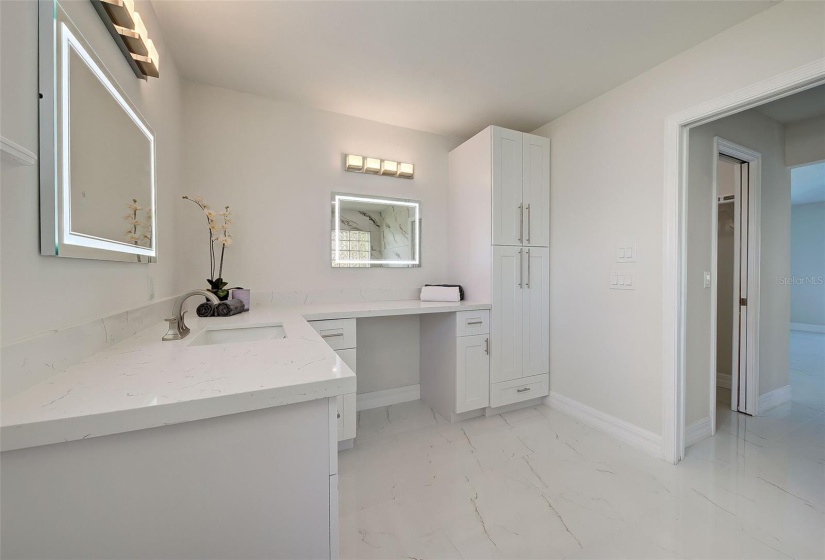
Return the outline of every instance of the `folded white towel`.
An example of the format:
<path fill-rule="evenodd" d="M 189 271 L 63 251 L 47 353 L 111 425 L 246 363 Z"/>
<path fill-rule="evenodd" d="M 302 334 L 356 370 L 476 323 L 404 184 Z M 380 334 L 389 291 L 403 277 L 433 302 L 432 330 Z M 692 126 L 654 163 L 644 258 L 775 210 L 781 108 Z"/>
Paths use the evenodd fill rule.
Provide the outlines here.
<path fill-rule="evenodd" d="M 460 295 L 458 287 L 426 286 L 421 288 L 420 301 L 445 302 L 460 302 Z"/>

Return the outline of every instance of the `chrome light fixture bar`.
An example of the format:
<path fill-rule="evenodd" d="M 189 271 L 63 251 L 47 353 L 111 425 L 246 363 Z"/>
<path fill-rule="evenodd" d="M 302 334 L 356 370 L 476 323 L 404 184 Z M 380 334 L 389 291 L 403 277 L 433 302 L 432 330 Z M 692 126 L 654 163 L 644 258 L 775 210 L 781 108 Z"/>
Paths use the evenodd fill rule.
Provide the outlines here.
<path fill-rule="evenodd" d="M 146 27 L 140 15 L 134 8 L 134 0 L 91 0 L 94 7 L 129 64 L 138 78 L 159 77 L 159 56 L 152 40 L 148 38 Z"/>
<path fill-rule="evenodd" d="M 414 165 L 411 163 L 406 163 L 352 154 L 345 154 L 344 170 L 359 173 L 376 174 L 401 178 L 412 179 L 414 176 Z"/>

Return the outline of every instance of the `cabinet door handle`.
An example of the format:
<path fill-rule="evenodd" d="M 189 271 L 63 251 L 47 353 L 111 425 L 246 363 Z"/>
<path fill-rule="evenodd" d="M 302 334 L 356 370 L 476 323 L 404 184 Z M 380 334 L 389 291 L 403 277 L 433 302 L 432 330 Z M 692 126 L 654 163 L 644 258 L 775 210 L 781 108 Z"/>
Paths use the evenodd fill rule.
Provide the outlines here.
<path fill-rule="evenodd" d="M 340 333 L 328 334 L 321 334 L 321 337 L 325 339 L 328 338 L 341 337 L 345 336 L 343 332 L 338 332 Z"/>
<path fill-rule="evenodd" d="M 527 234 L 526 241 L 529 245 L 531 238 L 531 206 L 529 203 L 526 207 L 527 213 Z"/>
<path fill-rule="evenodd" d="M 518 240 L 520 243 L 523 242 L 524 214 L 523 209 L 523 204 L 520 204 L 518 207 L 520 218 L 519 235 Z"/>
<path fill-rule="evenodd" d="M 526 288 L 530 289 L 531 273 L 530 254 L 530 250 L 528 249 L 526 250 L 527 262 L 527 275 Z"/>
<path fill-rule="evenodd" d="M 523 388 L 517 389 L 517 393 L 521 393 L 526 392 L 531 390 L 531 388 L 530 387 L 527 387 Z"/>
<path fill-rule="evenodd" d="M 483 322 L 480 320 L 477 320 L 473 321 L 468 321 L 467 323 L 468 327 L 470 325 L 481 325 Z"/>
<path fill-rule="evenodd" d="M 489 338 L 486 338 L 484 342 L 484 350 L 487 355 L 489 355 L 490 351 L 489 342 Z"/>
<path fill-rule="evenodd" d="M 523 286 L 523 280 L 522 276 L 523 268 L 523 254 L 521 249 L 520 248 L 518 252 L 519 256 L 519 280 L 518 285 L 521 290 Z"/>

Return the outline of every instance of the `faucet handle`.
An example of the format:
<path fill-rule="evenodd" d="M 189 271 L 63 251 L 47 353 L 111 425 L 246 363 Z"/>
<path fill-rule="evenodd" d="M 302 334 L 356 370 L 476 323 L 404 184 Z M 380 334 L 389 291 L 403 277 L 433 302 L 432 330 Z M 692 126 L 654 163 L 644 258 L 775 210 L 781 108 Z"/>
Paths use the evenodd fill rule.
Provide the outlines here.
<path fill-rule="evenodd" d="M 182 338 L 179 329 L 178 320 L 176 317 L 164 319 L 168 322 L 168 327 L 167 332 L 162 338 L 163 341 L 175 340 L 179 340 Z"/>

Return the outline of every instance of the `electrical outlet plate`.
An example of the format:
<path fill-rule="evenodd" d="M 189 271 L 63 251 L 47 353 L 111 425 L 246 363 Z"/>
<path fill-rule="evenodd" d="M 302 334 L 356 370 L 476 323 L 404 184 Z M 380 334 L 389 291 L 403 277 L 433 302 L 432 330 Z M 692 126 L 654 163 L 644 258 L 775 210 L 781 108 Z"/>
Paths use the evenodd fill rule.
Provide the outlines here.
<path fill-rule="evenodd" d="M 636 279 L 632 273 L 615 271 L 611 271 L 609 279 L 609 285 L 610 289 L 623 290 L 634 290 L 636 287 Z"/>
<path fill-rule="evenodd" d="M 616 262 L 621 263 L 637 262 L 637 249 L 635 243 L 622 243 L 617 245 L 616 254 Z"/>

